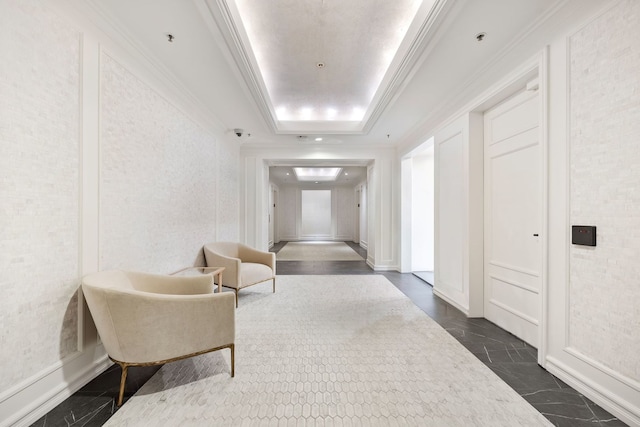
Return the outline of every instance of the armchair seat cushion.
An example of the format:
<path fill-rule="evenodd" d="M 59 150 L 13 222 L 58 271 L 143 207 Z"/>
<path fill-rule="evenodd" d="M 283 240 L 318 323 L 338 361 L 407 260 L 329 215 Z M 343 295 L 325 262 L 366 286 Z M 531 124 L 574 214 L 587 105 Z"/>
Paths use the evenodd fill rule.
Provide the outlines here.
<path fill-rule="evenodd" d="M 273 270 L 269 266 L 262 264 L 258 263 L 246 262 L 241 263 L 241 269 L 240 273 L 241 277 L 241 284 L 237 287 L 242 288 L 273 279 Z"/>

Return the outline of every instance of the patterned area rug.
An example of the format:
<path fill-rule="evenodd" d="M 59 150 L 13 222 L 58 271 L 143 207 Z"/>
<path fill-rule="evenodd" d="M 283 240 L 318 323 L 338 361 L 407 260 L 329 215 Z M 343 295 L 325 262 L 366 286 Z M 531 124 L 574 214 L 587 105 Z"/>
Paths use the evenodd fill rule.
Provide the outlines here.
<path fill-rule="evenodd" d="M 399 425 L 424 426 L 537 426 L 551 425 L 546 419 L 382 276 L 279 276 L 276 294 L 271 293 L 270 282 L 241 291 L 236 323 L 236 377 L 230 378 L 229 351 L 225 350 L 165 365 L 108 421 L 107 426 L 199 426 L 280 425 L 295 426 L 341 425 L 374 426 Z"/>
<path fill-rule="evenodd" d="M 278 261 L 363 261 L 362 257 L 344 242 L 315 241 L 313 242 L 288 242 L 276 255 Z"/>

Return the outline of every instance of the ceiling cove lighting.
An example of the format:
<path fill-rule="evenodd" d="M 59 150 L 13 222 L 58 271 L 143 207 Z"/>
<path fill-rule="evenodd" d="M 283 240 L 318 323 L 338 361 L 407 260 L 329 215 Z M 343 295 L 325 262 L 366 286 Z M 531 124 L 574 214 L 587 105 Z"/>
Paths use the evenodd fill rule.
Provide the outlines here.
<path fill-rule="evenodd" d="M 335 181 L 341 172 L 342 168 L 316 168 L 298 167 L 294 167 L 293 169 L 296 176 L 299 181 L 321 181 L 326 182 L 331 181 Z"/>
<path fill-rule="evenodd" d="M 351 120 L 355 121 L 359 121 L 363 119 L 365 113 L 363 109 L 359 107 L 354 107 L 352 110 L 351 116 Z"/>
<path fill-rule="evenodd" d="M 309 125 L 295 122 L 314 122 L 313 126 L 331 129 L 334 122 L 363 122 L 368 111 L 375 111 L 372 102 L 380 102 L 375 94 L 383 93 L 387 85 L 385 75 L 394 76 L 401 61 L 394 62 L 394 57 L 402 58 L 407 54 L 415 36 L 422 31 L 416 17 L 425 18 L 438 0 L 400 0 L 375 2 L 375 7 L 365 0 L 340 2 L 324 0 L 304 1 L 278 0 L 265 1 L 247 0 L 218 0 L 206 3 L 216 3 L 224 13 L 233 38 L 237 40 L 249 69 L 243 71 L 247 78 L 254 82 L 255 96 L 259 97 L 263 112 L 276 121 L 275 126 L 302 129 Z M 345 34 L 369 34 L 371 22 L 375 23 L 376 37 L 344 37 Z M 322 24 L 325 20 L 335 22 L 335 31 L 326 32 Z M 294 25 L 279 25 L 283 16 L 294 17 Z M 326 51 L 323 47 L 341 42 L 343 48 Z M 353 81 L 359 82 L 345 91 L 344 84 Z M 287 105 L 287 113 L 278 109 Z M 351 111 L 354 105 L 359 107 L 359 111 Z M 291 51 L 304 54 L 292 55 Z"/>

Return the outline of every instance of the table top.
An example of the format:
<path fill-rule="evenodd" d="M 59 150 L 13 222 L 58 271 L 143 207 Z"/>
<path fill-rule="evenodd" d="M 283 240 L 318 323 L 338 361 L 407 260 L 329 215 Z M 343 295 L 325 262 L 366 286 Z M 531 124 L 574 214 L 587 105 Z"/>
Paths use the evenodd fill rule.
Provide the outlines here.
<path fill-rule="evenodd" d="M 196 276 L 204 274 L 210 274 L 214 275 L 222 273 L 225 269 L 225 267 L 187 267 L 182 269 L 170 274 L 170 275 L 181 276 Z"/>

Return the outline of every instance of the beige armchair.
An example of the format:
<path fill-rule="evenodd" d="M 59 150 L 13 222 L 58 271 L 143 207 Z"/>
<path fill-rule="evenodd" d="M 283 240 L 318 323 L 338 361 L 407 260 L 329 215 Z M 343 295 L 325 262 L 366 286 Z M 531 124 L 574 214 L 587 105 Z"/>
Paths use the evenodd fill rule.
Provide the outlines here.
<path fill-rule="evenodd" d="M 224 287 L 232 288 L 236 296 L 236 308 L 238 305 L 238 291 L 243 288 L 256 284 L 271 280 L 273 281 L 273 292 L 275 292 L 276 264 L 276 258 L 275 253 L 260 251 L 243 244 L 231 242 L 217 242 L 204 245 L 204 251 L 206 262 L 209 267 L 225 267 L 224 274 Z"/>
<path fill-rule="evenodd" d="M 226 348 L 231 350 L 231 376 L 234 376 L 235 307 L 231 293 L 213 293 L 213 275 L 182 277 L 119 271 L 105 271 L 85 276 L 82 281 L 82 290 L 109 358 L 122 367 L 118 406 L 122 404 L 128 367 L 158 365 Z"/>

